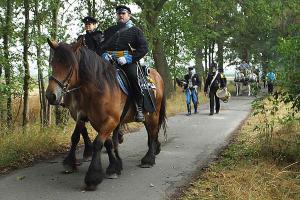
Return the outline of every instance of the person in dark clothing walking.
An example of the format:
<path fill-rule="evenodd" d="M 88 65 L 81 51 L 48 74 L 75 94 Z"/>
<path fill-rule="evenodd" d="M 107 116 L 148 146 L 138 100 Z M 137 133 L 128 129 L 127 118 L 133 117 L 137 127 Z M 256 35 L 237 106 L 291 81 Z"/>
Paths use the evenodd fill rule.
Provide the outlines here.
<path fill-rule="evenodd" d="M 117 18 L 118 24 L 110 27 L 104 31 L 104 41 L 101 45 L 101 52 L 103 52 L 102 57 L 110 62 L 110 58 L 113 58 L 126 74 L 129 79 L 135 101 L 137 106 L 136 121 L 141 122 L 145 120 L 143 113 L 143 96 L 141 88 L 139 84 L 138 77 L 138 68 L 137 63 L 141 58 L 145 56 L 148 51 L 148 45 L 144 36 L 143 32 L 137 27 L 133 23 L 130 19 L 131 15 L 131 11 L 129 7 L 121 5 L 116 7 Z"/>
<path fill-rule="evenodd" d="M 191 100 L 192 100 L 194 107 L 194 114 L 198 113 L 197 112 L 198 100 L 198 88 L 200 84 L 199 77 L 197 73 L 195 72 L 195 68 L 193 67 L 189 67 L 188 70 L 188 75 L 187 73 L 184 77 L 184 84 L 183 86 L 185 91 L 187 108 L 188 112 L 187 115 L 191 115 Z"/>
<path fill-rule="evenodd" d="M 96 25 L 97 21 L 95 18 L 88 16 L 84 18 L 83 17 L 82 21 L 84 24 L 85 29 L 86 33 L 84 35 L 80 35 L 77 40 L 82 39 L 83 39 L 84 43 L 90 50 L 94 51 L 99 55 L 100 55 L 100 51 L 99 53 L 101 42 L 103 42 L 103 34 L 101 31 L 97 30 L 96 29 Z"/>
<path fill-rule="evenodd" d="M 213 115 L 214 113 L 214 109 L 216 110 L 216 114 L 218 114 L 220 110 L 220 100 L 217 96 L 216 94 L 217 90 L 221 87 L 222 88 L 226 86 L 223 78 L 222 78 L 220 73 L 218 72 L 216 63 L 212 62 L 209 67 L 209 72 L 206 79 L 204 89 L 205 95 L 208 95 L 210 100 L 210 114 L 208 115 Z"/>

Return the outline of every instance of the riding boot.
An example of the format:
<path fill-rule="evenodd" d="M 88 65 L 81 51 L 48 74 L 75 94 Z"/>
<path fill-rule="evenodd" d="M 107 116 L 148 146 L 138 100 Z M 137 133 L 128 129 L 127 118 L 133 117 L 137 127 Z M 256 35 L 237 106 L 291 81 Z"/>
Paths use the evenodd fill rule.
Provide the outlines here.
<path fill-rule="evenodd" d="M 135 119 L 137 122 L 141 122 L 145 121 L 145 118 L 143 112 L 143 97 L 141 94 L 137 99 L 136 103 L 137 109 L 136 116 L 135 114 Z"/>
<path fill-rule="evenodd" d="M 186 115 L 188 116 L 191 115 L 191 105 L 189 104 L 187 104 L 187 108 L 188 112 Z"/>
<path fill-rule="evenodd" d="M 195 103 L 194 106 L 194 114 L 198 113 L 197 112 L 197 103 Z"/>

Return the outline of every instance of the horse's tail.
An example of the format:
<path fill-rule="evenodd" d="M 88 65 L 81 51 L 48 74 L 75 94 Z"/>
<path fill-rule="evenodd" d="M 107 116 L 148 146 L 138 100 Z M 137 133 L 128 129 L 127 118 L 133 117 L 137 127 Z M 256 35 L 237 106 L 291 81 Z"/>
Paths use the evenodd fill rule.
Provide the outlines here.
<path fill-rule="evenodd" d="M 162 100 L 160 109 L 159 118 L 159 125 L 158 123 L 159 131 L 162 127 L 164 131 L 164 136 L 165 140 L 167 140 L 167 136 L 166 129 L 167 125 L 166 122 L 167 118 L 166 113 L 166 98 L 165 91 L 162 98 Z"/>

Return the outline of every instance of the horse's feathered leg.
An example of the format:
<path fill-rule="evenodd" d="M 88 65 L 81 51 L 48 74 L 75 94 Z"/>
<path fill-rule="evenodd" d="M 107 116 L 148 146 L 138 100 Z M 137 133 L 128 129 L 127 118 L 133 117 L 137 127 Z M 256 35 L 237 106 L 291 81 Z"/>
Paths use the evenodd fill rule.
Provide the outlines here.
<path fill-rule="evenodd" d="M 77 145 L 80 139 L 80 133 L 84 127 L 84 122 L 82 121 L 77 121 L 75 128 L 71 137 L 71 147 L 69 152 L 66 158 L 64 159 L 63 164 L 65 171 L 65 172 L 69 173 L 73 172 L 76 168 L 76 156 L 75 154 Z"/>
<path fill-rule="evenodd" d="M 98 184 L 101 183 L 104 177 L 101 160 L 101 150 L 103 147 L 103 141 L 100 137 L 100 135 L 99 133 L 95 139 L 94 138 L 93 145 L 93 153 L 91 162 L 88 170 L 85 177 L 86 190 L 91 191 L 95 190 Z"/>
<path fill-rule="evenodd" d="M 109 165 L 106 170 L 106 174 L 108 178 L 116 178 L 118 177 L 116 176 L 121 174 L 122 166 L 122 161 L 120 157 L 119 158 L 118 148 L 119 140 L 118 136 L 119 130 L 119 125 L 114 131 L 112 141 L 110 137 L 106 140 L 104 144 L 106 148 L 108 154 L 109 160 Z"/>

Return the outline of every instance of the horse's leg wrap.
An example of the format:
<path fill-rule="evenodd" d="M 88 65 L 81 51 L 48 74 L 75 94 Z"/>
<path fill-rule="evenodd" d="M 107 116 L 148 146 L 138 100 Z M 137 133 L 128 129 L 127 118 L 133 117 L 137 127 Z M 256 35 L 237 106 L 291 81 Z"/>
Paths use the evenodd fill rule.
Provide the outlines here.
<path fill-rule="evenodd" d="M 93 154 L 91 163 L 85 177 L 86 190 L 95 190 L 98 184 L 101 183 L 104 177 L 101 160 L 101 150 L 103 147 L 103 142 L 98 135 L 95 139 L 93 143 Z"/>

